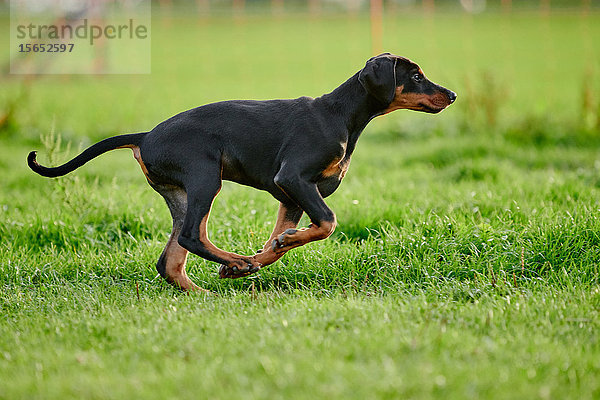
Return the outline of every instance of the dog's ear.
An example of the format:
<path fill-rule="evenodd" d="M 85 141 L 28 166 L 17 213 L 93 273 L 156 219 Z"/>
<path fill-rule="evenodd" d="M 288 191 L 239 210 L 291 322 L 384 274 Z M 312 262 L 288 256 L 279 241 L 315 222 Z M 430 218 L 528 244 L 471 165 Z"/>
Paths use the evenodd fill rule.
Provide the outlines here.
<path fill-rule="evenodd" d="M 389 57 L 389 53 L 384 53 L 368 60 L 364 68 L 359 73 L 358 79 L 362 86 L 373 96 L 387 105 L 391 103 L 395 95 L 395 63 L 393 58 Z"/>

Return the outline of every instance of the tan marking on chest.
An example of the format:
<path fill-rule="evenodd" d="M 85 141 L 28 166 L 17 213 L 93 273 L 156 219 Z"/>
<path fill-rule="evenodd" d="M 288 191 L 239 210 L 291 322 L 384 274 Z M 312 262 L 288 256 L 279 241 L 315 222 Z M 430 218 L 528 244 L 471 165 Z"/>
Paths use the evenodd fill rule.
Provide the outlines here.
<path fill-rule="evenodd" d="M 343 160 L 343 158 L 336 158 L 323 170 L 321 174 L 323 178 L 331 177 L 334 176 L 338 176 L 341 180 L 345 175 L 349 165 L 349 160 Z"/>

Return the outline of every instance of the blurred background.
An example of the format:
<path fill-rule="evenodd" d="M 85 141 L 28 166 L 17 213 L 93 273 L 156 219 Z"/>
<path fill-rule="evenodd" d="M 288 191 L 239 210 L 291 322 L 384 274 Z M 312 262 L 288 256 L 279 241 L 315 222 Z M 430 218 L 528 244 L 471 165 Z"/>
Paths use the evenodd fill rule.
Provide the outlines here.
<path fill-rule="evenodd" d="M 152 2 L 151 47 L 151 73 L 144 75 L 45 75 L 43 67 L 34 75 L 9 75 L 8 52 L 3 53 L 0 98 L 0 138 L 36 141 L 53 126 L 64 138 L 85 144 L 109 135 L 147 130 L 173 114 L 208 102 L 237 98 L 265 99 L 320 95 L 330 91 L 361 68 L 370 56 L 386 51 L 407 57 L 419 63 L 430 79 L 457 92 L 459 97 L 452 109 L 435 118 L 405 112 L 378 119 L 368 128 L 416 135 L 442 132 L 446 135 L 472 133 L 523 135 L 532 140 L 543 140 L 550 130 L 554 139 L 575 140 L 583 134 L 586 141 L 598 132 L 600 125 L 600 0 L 206 0 L 186 1 L 163 0 Z M 8 48 L 9 1 L 0 2 L 0 38 Z"/>
<path fill-rule="evenodd" d="M 578 182 L 595 199 L 594 188 L 600 187 L 600 38 L 600 0 L 385 0 L 234 0 L 162 1 L 151 2 L 151 74 L 46 74 L 43 63 L 36 74 L 23 75 L 9 74 L 9 51 L 0 54 L 0 188 L 0 212 L 5 214 L 4 234 L 18 244 L 45 237 L 48 225 L 61 237 L 41 240 L 41 246 L 56 246 L 86 235 L 92 244 L 106 232 L 153 240 L 158 252 L 169 227 L 169 217 L 160 197 L 150 190 L 127 150 L 108 153 L 60 181 L 41 179 L 25 167 L 26 154 L 36 149 L 41 163 L 55 165 L 73 156 L 80 149 L 115 134 L 146 131 L 178 112 L 211 102 L 232 99 L 257 99 L 317 97 L 334 89 L 364 66 L 366 59 L 385 50 L 416 61 L 430 79 L 457 92 L 458 100 L 438 116 L 402 110 L 373 120 L 363 135 L 344 185 L 328 200 L 344 225 L 337 230 L 348 237 L 365 237 L 383 223 L 404 224 L 413 207 L 467 219 L 476 214 L 492 221 L 496 212 L 511 210 L 514 204 L 529 204 L 533 212 L 544 204 L 540 197 L 577 199 L 570 187 L 560 196 L 550 190 L 555 182 Z M 232 184 L 219 195 L 214 218 L 213 238 L 228 248 L 236 242 L 238 252 L 249 252 L 265 239 L 275 212 L 273 200 L 266 194 Z M 0 40 L 9 48 L 10 5 L 3 1 L 0 5 Z M 135 54 L 116 55 L 98 52 L 97 64 L 137 62 Z M 491 205 L 473 204 L 474 193 L 502 193 Z M 246 216 L 249 208 L 255 225 L 250 236 L 233 225 L 248 226 L 248 220 L 230 220 L 233 215 Z M 42 205 L 31 198 L 53 198 Z M 136 201 L 131 203 L 129 193 L 135 193 Z M 74 203 L 71 210 L 60 205 Z"/>

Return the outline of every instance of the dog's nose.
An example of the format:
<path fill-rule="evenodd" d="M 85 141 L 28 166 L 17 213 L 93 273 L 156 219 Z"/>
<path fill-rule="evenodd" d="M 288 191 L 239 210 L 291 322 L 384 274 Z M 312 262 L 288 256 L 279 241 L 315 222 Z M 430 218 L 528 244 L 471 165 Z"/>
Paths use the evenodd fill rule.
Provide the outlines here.
<path fill-rule="evenodd" d="M 457 94 L 455 92 L 448 90 L 447 95 L 450 101 L 450 105 L 451 104 L 456 100 L 457 96 Z"/>

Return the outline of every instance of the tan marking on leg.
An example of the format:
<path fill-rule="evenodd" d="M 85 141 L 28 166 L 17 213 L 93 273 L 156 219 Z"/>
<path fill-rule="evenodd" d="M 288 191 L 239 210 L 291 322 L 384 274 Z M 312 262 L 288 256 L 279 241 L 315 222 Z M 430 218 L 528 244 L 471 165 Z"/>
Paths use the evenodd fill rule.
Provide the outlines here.
<path fill-rule="evenodd" d="M 310 242 L 327 238 L 334 232 L 336 225 L 335 216 L 332 222 L 326 221 L 321 222 L 320 226 L 316 226 L 315 224 L 311 224 L 308 229 L 300 229 L 292 234 L 284 234 L 283 237 L 282 247 L 278 247 L 273 251 L 277 254 L 286 252 L 294 248 L 301 246 Z M 281 242 L 281 239 L 277 240 Z"/>
<path fill-rule="evenodd" d="M 188 251 L 179 245 L 177 241 L 178 232 L 174 231 L 171 235 L 165 249 L 165 260 L 166 264 L 165 269 L 168 281 L 186 291 L 201 291 L 210 292 L 207 290 L 201 288 L 193 283 L 186 274 L 185 267 L 187 259 Z"/>
<path fill-rule="evenodd" d="M 278 213 L 277 220 L 275 226 L 269 239 L 265 245 L 265 250 L 267 247 L 270 249 L 273 240 L 287 229 L 290 229 L 298 227 L 296 223 L 287 219 L 286 217 L 287 209 L 284 205 L 280 203 Z"/>
<path fill-rule="evenodd" d="M 209 215 L 207 214 L 201 221 L 199 229 L 199 240 L 207 250 L 214 255 L 224 260 L 229 261 L 233 261 L 234 258 L 242 258 L 243 256 L 233 253 L 225 251 L 221 249 L 216 246 L 209 240 L 208 235 L 207 226 Z"/>
<path fill-rule="evenodd" d="M 280 202 L 277 219 L 277 220 L 270 237 L 263 247 L 262 252 L 255 255 L 253 258 L 264 266 L 271 264 L 275 262 L 284 255 L 284 252 L 278 254 L 273 251 L 272 246 L 273 240 L 283 233 L 286 229 L 293 229 L 297 227 L 297 224 L 293 221 L 291 221 L 286 218 L 287 208 Z"/>
<path fill-rule="evenodd" d="M 132 149 L 134 157 L 138 162 L 139 163 L 143 173 L 148 181 L 151 183 L 153 183 L 151 179 L 149 177 L 149 173 L 141 157 L 140 149 L 138 146 L 134 145 L 125 145 L 117 147 L 118 149 L 123 148 L 128 148 Z"/>
<path fill-rule="evenodd" d="M 199 229 L 199 240 L 208 252 L 225 261 L 230 269 L 236 267 L 243 271 L 243 270 L 247 268 L 249 263 L 253 267 L 261 268 L 261 264 L 253 257 L 244 256 L 239 254 L 228 252 L 221 249 L 214 245 L 208 238 L 207 225 L 209 214 L 207 214 L 201 221 Z M 234 277 L 239 277 L 247 275 L 242 272 L 240 275 Z"/>

